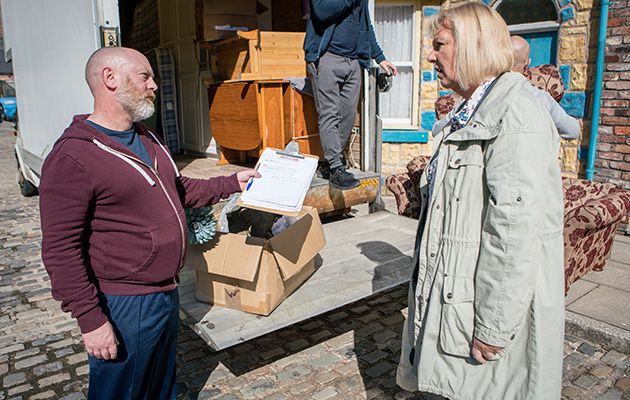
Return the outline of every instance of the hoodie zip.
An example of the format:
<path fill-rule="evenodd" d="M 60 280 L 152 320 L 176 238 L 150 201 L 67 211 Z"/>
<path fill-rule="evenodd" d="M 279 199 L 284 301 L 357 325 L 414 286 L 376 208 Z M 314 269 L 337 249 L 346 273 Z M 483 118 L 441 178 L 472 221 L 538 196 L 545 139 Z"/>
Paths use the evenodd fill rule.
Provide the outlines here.
<path fill-rule="evenodd" d="M 178 264 L 177 273 L 181 270 L 186 248 L 186 244 L 185 240 L 186 236 L 183 223 L 175 206 L 171 198 L 168 194 L 157 170 L 157 155 L 155 159 L 155 169 L 138 158 L 125 154 L 110 147 L 100 142 L 96 139 L 91 140 L 101 149 L 121 159 L 130 165 L 144 177 L 151 186 L 156 186 L 156 184 L 143 169 L 133 162 L 134 161 L 147 167 L 155 176 L 160 184 L 159 186 L 170 204 L 177 218 L 180 229 L 181 238 L 182 245 L 179 266 Z M 164 148 L 162 149 L 170 160 L 175 170 L 177 178 L 180 174 L 175 165 L 174 162 Z M 153 137 L 155 140 L 155 136 L 149 131 Z"/>

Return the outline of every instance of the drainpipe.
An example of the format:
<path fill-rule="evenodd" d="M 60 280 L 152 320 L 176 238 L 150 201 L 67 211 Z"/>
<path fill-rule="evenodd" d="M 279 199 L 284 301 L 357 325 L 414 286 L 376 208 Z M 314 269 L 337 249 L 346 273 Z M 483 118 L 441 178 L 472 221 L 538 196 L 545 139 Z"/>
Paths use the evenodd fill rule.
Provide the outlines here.
<path fill-rule="evenodd" d="M 600 113 L 600 106 L 603 81 L 604 55 L 605 51 L 608 16 L 609 0 L 601 0 L 600 7 L 600 18 L 596 67 L 595 85 L 593 103 L 593 108 L 588 153 L 586 173 L 586 179 L 592 180 L 594 173 L 594 164 L 596 153 L 596 148 L 598 133 Z"/>

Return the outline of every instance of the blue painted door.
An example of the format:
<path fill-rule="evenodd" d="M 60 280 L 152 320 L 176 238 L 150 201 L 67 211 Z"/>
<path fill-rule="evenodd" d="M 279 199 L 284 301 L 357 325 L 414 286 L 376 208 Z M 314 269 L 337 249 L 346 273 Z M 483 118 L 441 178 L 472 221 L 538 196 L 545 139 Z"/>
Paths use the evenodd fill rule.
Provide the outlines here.
<path fill-rule="evenodd" d="M 530 67 L 534 67 L 543 64 L 552 64 L 557 65 L 557 31 L 553 31 L 549 32 L 525 33 L 518 34 L 526 39 L 530 46 L 530 56 L 531 60 Z"/>

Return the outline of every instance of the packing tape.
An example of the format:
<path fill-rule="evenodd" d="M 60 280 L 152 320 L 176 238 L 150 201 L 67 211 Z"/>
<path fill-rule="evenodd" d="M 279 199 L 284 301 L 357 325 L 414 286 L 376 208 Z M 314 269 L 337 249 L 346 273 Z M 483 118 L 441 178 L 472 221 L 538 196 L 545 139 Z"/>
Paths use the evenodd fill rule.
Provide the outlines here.
<path fill-rule="evenodd" d="M 241 292 L 240 288 L 235 288 L 231 289 L 225 289 L 225 297 L 226 307 L 237 309 L 241 309 Z"/>

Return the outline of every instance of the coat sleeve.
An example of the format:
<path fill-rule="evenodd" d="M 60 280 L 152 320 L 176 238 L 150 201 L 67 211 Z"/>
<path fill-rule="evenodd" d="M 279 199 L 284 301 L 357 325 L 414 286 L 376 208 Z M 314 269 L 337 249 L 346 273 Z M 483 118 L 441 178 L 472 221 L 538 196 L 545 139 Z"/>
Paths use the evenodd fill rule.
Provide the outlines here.
<path fill-rule="evenodd" d="M 197 208 L 214 204 L 236 192 L 240 192 L 241 190 L 236 174 L 229 176 L 223 176 L 206 179 L 198 179 L 182 176 L 179 179 L 179 188 L 180 194 L 183 199 L 183 206 L 189 208 Z"/>
<path fill-rule="evenodd" d="M 482 229 L 480 249 L 475 280 L 475 337 L 488 344 L 503 347 L 508 344 L 529 311 L 532 299 L 536 275 L 540 260 L 532 250 L 541 236 L 541 217 L 544 207 L 542 193 L 550 189 L 542 186 L 540 177 L 548 173 L 550 164 L 557 161 L 557 155 L 553 154 L 555 147 L 552 142 L 556 138 L 554 133 L 521 129 L 514 132 L 501 131 L 497 137 L 487 144 L 485 155 L 485 167 L 486 181 L 489 197 Z M 525 126 L 528 118 L 522 114 L 514 117 Z M 509 114 L 503 118 L 513 118 Z"/>
<path fill-rule="evenodd" d="M 353 5 L 353 0 L 311 0 L 311 13 L 320 21 L 325 22 L 333 20 L 339 17 Z"/>
<path fill-rule="evenodd" d="M 89 209 L 93 203 L 94 191 L 91 180 L 81 165 L 70 156 L 62 153 L 56 153 L 47 160 L 43 168 L 40 186 L 40 212 L 42 235 L 42 257 L 44 265 L 50 277 L 53 298 L 60 301 L 62 310 L 70 313 L 73 318 L 77 319 L 81 332 L 86 333 L 98 328 L 106 322 L 107 318 L 100 307 L 96 288 L 90 280 L 82 252 L 82 236 L 88 223 Z"/>

